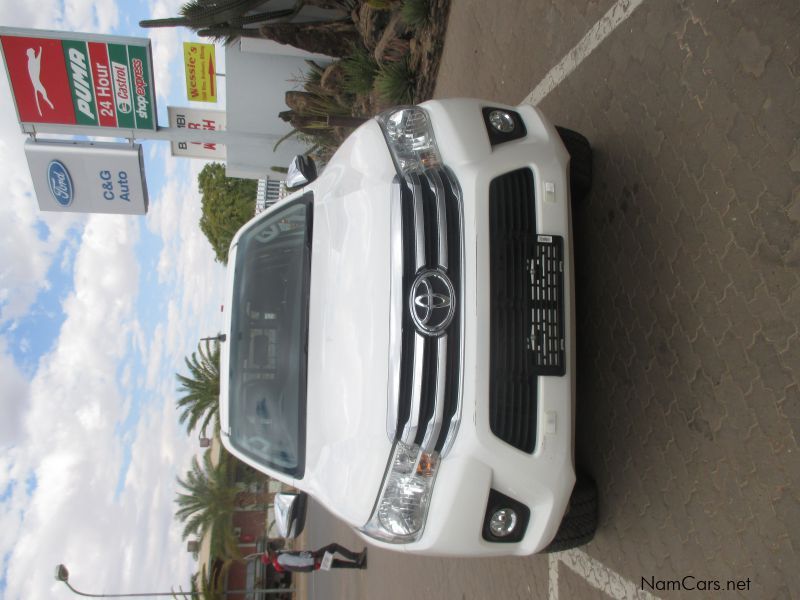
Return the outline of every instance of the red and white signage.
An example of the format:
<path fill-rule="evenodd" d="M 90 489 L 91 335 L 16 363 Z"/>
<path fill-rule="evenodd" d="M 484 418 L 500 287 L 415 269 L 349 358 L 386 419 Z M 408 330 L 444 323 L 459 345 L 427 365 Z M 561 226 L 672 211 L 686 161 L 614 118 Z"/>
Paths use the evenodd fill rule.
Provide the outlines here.
<path fill-rule="evenodd" d="M 167 106 L 169 126 L 178 129 L 185 129 L 195 131 L 221 131 L 226 129 L 226 111 L 212 110 Z M 226 158 L 225 146 L 215 142 L 204 142 L 172 141 L 172 156 L 179 156 L 219 160 Z"/>
<path fill-rule="evenodd" d="M 19 115 L 21 122 L 75 123 L 75 115 L 64 55 L 60 40 L 2 36 L 3 51 Z"/>
<path fill-rule="evenodd" d="M 157 124 L 149 41 L 145 38 L 135 38 L 41 31 L 29 29 L 0 28 L 0 40 L 20 123 L 45 123 L 131 129 L 156 129 Z"/>

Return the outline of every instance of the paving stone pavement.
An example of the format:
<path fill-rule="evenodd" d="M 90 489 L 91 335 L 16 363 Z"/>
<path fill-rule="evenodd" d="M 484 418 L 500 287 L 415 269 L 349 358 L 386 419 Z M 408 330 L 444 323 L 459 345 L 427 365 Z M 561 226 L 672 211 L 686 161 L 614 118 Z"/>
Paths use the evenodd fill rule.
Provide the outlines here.
<path fill-rule="evenodd" d="M 584 552 L 640 587 L 642 577 L 665 581 L 688 576 L 721 581 L 750 579 L 749 590 L 737 593 L 741 598 L 800 598 L 800 176 L 800 4 L 795 0 L 647 0 L 539 105 L 554 122 L 585 133 L 595 148 L 595 185 L 590 198 L 574 212 L 578 306 L 578 459 L 597 480 L 600 491 L 600 528 Z M 515 104 L 520 102 L 613 4 L 612 0 L 454 0 L 435 96 L 474 96 Z M 548 558 L 540 556 L 499 560 L 426 559 L 372 550 L 369 570 L 349 579 L 339 597 L 394 598 L 548 598 Z M 559 569 L 559 598 L 608 598 L 572 571 Z M 664 598 L 736 597 L 736 593 L 654 592 Z"/>
<path fill-rule="evenodd" d="M 647 0 L 539 105 L 553 121 L 584 133 L 595 147 L 595 187 L 588 202 L 574 213 L 578 307 L 578 457 L 598 481 L 601 495 L 601 528 L 586 552 L 639 585 L 642 576 L 670 580 L 687 576 L 723 580 L 751 577 L 749 598 L 800 598 L 800 402 L 800 2 L 732 2 Z M 477 1 L 454 3 L 436 96 L 466 95 L 518 103 L 613 3 L 609 2 L 496 2 L 491 9 Z M 560 583 L 561 598 L 595 597 L 571 576 Z M 705 596 L 698 591 L 660 593 L 663 597 Z"/>

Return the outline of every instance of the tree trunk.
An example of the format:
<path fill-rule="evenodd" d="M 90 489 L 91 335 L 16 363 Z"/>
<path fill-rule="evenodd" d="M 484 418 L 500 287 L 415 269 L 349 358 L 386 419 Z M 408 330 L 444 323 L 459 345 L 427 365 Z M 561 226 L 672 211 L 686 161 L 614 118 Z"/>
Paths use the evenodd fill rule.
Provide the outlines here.
<path fill-rule="evenodd" d="M 309 115 L 309 105 L 313 105 L 314 101 L 312 93 L 300 91 L 287 91 L 285 95 L 285 102 L 289 109 L 300 115 Z"/>
<path fill-rule="evenodd" d="M 252 492 L 248 490 L 242 490 L 236 494 L 234 510 L 239 511 L 245 510 L 256 511 L 265 511 L 272 503 L 274 499 L 274 493 L 267 490 L 260 490 L 256 492 Z"/>
<path fill-rule="evenodd" d="M 279 117 L 283 120 L 290 123 L 293 128 L 305 133 L 311 134 L 318 133 L 321 128 L 328 128 L 341 127 L 353 129 L 361 125 L 369 119 L 363 117 L 343 116 L 321 116 L 303 115 L 299 114 L 293 110 L 279 112 Z"/>
<path fill-rule="evenodd" d="M 198 36 L 214 38 L 216 40 L 224 40 L 226 45 L 231 43 L 239 38 L 263 38 L 257 28 L 249 28 L 221 26 L 212 28 L 201 29 L 197 30 Z"/>
<path fill-rule="evenodd" d="M 182 26 L 189 26 L 189 20 L 183 17 L 173 17 L 171 18 L 145 20 L 139 21 L 139 26 L 143 28 L 175 27 Z"/>
<path fill-rule="evenodd" d="M 335 10 L 348 11 L 348 2 L 345 0 L 301 0 L 304 5 L 309 6 L 313 6 L 318 8 Z"/>
<path fill-rule="evenodd" d="M 259 23 L 293 16 L 297 11 L 296 7 L 295 9 L 288 9 L 264 12 L 247 15 L 237 20 L 241 25 Z"/>
<path fill-rule="evenodd" d="M 359 42 L 360 38 L 353 23 L 347 19 L 338 21 L 325 21 L 301 23 L 269 23 L 262 26 L 260 30 L 262 36 L 282 44 L 286 44 L 313 53 L 324 54 L 335 57 L 344 57 L 351 53 L 353 45 Z"/>
<path fill-rule="evenodd" d="M 233 0 L 196 8 L 180 17 L 146 20 L 140 21 L 139 25 L 144 28 L 185 26 L 194 29 L 200 29 L 225 24 L 238 24 L 244 22 L 253 22 L 247 20 L 246 14 L 266 3 L 267 0 Z M 279 10 L 274 13 L 281 13 L 272 18 L 287 16 L 297 12 L 302 5 L 303 0 L 298 0 L 294 9 Z"/>
<path fill-rule="evenodd" d="M 241 18 L 249 12 L 258 8 L 265 3 L 265 0 L 231 0 L 227 2 L 212 3 L 210 6 L 205 6 L 197 10 L 184 15 L 194 24 L 196 28 L 212 26 L 215 24 L 231 23 L 237 19 Z"/>

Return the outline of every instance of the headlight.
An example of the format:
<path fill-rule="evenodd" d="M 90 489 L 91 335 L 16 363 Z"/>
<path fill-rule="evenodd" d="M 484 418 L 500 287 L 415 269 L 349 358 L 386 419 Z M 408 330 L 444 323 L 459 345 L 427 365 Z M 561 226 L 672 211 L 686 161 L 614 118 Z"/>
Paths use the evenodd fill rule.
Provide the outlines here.
<path fill-rule="evenodd" d="M 439 460 L 437 453 L 428 454 L 421 451 L 418 445 L 408 445 L 398 441 L 395 445 L 384 479 L 383 485 L 371 518 L 362 530 L 366 534 L 378 539 L 392 543 L 406 543 L 414 541 L 419 538 L 423 531 Z"/>
<path fill-rule="evenodd" d="M 428 115 L 424 109 L 417 107 L 405 107 L 382 113 L 377 117 L 385 136 L 389 149 L 398 168 L 404 174 L 416 172 L 421 172 L 425 169 L 442 164 Z"/>

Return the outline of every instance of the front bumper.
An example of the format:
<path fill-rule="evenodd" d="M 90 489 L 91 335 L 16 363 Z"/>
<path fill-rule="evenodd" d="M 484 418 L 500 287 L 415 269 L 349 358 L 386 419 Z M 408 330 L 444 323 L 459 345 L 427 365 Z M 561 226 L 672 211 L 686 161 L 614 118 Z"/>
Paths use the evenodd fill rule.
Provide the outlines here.
<path fill-rule="evenodd" d="M 575 479 L 573 454 L 575 382 L 573 268 L 568 173 L 569 157 L 555 129 L 531 106 L 516 107 L 528 132 L 524 138 L 491 146 L 482 115 L 482 107 L 500 105 L 472 100 L 448 100 L 423 103 L 430 116 L 441 157 L 461 187 L 463 203 L 464 269 L 464 318 L 463 381 L 459 430 L 450 449 L 441 461 L 423 534 L 418 541 L 403 545 L 386 544 L 368 537 L 369 542 L 396 550 L 435 555 L 525 555 L 544 549 L 555 535 L 568 502 Z M 531 454 L 518 449 L 493 434 L 490 424 L 490 295 L 489 190 L 492 179 L 518 169 L 530 169 L 533 174 L 537 234 L 563 237 L 563 274 L 564 376 L 538 376 L 537 388 L 535 445 Z M 501 543 L 485 540 L 482 533 L 489 495 L 492 489 L 526 505 L 532 511 L 524 537 L 516 543 Z"/>

